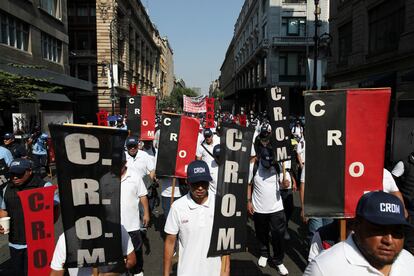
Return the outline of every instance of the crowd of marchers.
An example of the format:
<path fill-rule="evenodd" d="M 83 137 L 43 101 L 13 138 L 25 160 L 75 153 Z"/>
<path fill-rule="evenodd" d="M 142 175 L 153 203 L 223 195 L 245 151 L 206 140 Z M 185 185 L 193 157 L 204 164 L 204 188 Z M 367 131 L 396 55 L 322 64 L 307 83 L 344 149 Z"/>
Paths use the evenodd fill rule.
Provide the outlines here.
<path fill-rule="evenodd" d="M 266 115 L 250 113 L 247 117 L 247 125 L 255 129 L 251 150 L 249 180 L 247 187 L 247 212 L 253 221 L 259 252 L 258 267 L 272 266 L 279 275 L 288 275 L 289 271 L 284 264 L 284 256 L 290 240 L 288 225 L 295 208 L 293 198 L 295 192 L 299 192 L 301 207 L 301 217 L 308 230 L 306 242 L 309 246 L 308 265 L 303 275 L 412 275 L 414 263 L 414 148 L 407 152 L 407 158 L 398 162 L 390 171 L 383 169 L 383 190 L 366 193 L 359 200 L 354 219 L 347 219 L 347 240 L 340 241 L 339 219 L 304 217 L 305 171 L 306 166 L 304 122 L 298 118 L 291 123 L 291 144 L 295 154 L 290 161 L 277 162 L 271 142 L 272 131 Z M 231 275 L 231 267 L 223 268 L 221 257 L 207 257 L 213 225 L 216 193 L 219 183 L 218 174 L 222 152 L 220 145 L 221 123 L 239 122 L 235 116 L 225 113 L 216 117 L 215 128 L 204 128 L 201 119 L 195 159 L 187 166 L 187 179 L 176 179 L 155 175 L 160 133 L 160 117 L 158 116 L 154 141 L 140 141 L 136 136 L 128 136 L 125 142 L 125 153 L 122 160 L 121 181 L 120 219 L 122 232 L 122 245 L 125 261 L 122 265 L 65 269 L 66 249 L 64 233 L 58 239 L 51 264 L 51 275 L 91 275 L 99 271 L 100 275 L 143 275 L 143 245 L 147 240 L 146 234 L 153 209 L 160 203 L 165 217 L 164 242 L 163 276 L 171 275 L 173 256 L 178 255 L 177 275 Z M 36 127 L 26 143 L 19 143 L 11 132 L 4 135 L 4 145 L 0 146 L 0 159 L 1 171 L 6 171 L 2 185 L 0 217 L 10 217 L 9 246 L 13 275 L 27 276 L 27 247 L 25 237 L 23 210 L 16 192 L 53 185 L 44 178 L 48 172 L 48 136 Z M 124 116 L 118 116 L 114 128 L 127 129 Z M 59 196 L 54 199 L 55 212 L 59 214 Z M 5 232 L 0 225 L 0 234 Z"/>

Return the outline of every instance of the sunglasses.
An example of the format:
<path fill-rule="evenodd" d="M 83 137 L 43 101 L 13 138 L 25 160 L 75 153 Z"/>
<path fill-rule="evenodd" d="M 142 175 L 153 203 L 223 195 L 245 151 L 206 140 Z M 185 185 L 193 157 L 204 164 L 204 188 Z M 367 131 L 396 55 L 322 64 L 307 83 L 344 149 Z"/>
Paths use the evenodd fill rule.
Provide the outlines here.
<path fill-rule="evenodd" d="M 19 179 L 23 177 L 24 176 L 26 172 L 25 171 L 21 173 L 10 173 L 10 178 L 13 178 L 11 179 L 15 178 L 19 178 Z"/>
<path fill-rule="evenodd" d="M 128 148 L 126 149 L 131 149 L 136 148 L 139 146 L 137 145 L 130 145 L 126 147 Z"/>

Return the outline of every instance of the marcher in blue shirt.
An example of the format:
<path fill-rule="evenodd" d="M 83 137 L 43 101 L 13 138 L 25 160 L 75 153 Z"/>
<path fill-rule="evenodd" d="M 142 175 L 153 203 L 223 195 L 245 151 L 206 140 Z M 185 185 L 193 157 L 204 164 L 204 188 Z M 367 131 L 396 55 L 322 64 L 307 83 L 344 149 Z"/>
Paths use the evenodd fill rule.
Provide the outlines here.
<path fill-rule="evenodd" d="M 13 157 L 10 151 L 6 148 L 2 146 L 0 146 L 0 160 L 3 159 L 8 167 L 9 167 L 12 161 L 13 161 Z"/>
<path fill-rule="evenodd" d="M 32 149 L 32 159 L 34 163 L 33 168 L 33 173 L 38 174 L 43 174 L 45 175 L 47 163 L 47 153 L 48 155 L 47 148 L 47 143 L 48 135 L 45 133 L 41 133 L 40 128 L 39 126 L 36 126 L 34 132 L 29 139 L 28 142 Z M 42 168 L 44 168 L 43 170 L 42 172 Z"/>

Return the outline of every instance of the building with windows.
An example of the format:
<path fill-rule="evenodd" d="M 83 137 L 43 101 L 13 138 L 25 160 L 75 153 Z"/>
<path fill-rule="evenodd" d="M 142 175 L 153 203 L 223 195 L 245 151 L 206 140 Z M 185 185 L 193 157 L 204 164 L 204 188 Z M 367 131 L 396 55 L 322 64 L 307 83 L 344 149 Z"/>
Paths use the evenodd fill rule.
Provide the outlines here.
<path fill-rule="evenodd" d="M 76 94 L 81 93 L 92 94 L 92 84 L 69 76 L 69 71 L 68 49 L 69 39 L 67 31 L 68 27 L 67 14 L 67 0 L 32 0 L 28 1 L 2 0 L 0 6 L 0 70 L 14 74 L 48 80 L 52 84 L 64 88 L 60 91 L 66 95 L 46 94 L 35 94 L 39 96 L 30 107 L 26 105 L 14 108 L 4 107 L 2 112 L 5 124 L 11 122 L 11 112 L 23 112 L 35 117 L 36 123 L 40 122 L 47 110 L 66 110 L 73 114 L 76 121 L 83 111 L 78 109 Z"/>
<path fill-rule="evenodd" d="M 160 77 L 159 81 L 160 93 L 159 97 L 162 98 L 168 97 L 171 93 L 173 89 L 174 85 L 174 68 L 173 55 L 173 51 L 170 45 L 167 37 L 158 37 L 157 42 L 159 46 L 161 51 L 160 58 Z"/>
<path fill-rule="evenodd" d="M 414 117 L 414 1 L 398 0 L 389 1 L 379 0 L 368 0 L 364 1 L 352 0 L 331 0 L 330 29 L 333 38 L 332 45 L 332 56 L 329 60 L 326 78 L 330 86 L 334 88 L 349 87 L 392 87 L 390 117 Z"/>
<path fill-rule="evenodd" d="M 146 95 L 156 95 L 160 90 L 160 57 L 161 47 L 156 41 L 159 34 L 149 17 L 145 8 L 139 0 L 69 0 L 68 5 L 69 33 L 70 41 L 69 48 L 70 52 L 69 56 L 70 72 L 73 77 L 90 81 L 94 84 L 94 91 L 98 109 L 104 109 L 112 113 L 120 114 L 126 114 L 126 101 L 131 85 L 135 84 L 139 93 Z"/>
<path fill-rule="evenodd" d="M 233 109 L 236 113 L 242 107 L 246 110 L 260 111 L 266 109 L 265 98 L 265 88 L 276 85 L 289 92 L 291 113 L 302 114 L 303 102 L 302 91 L 309 87 L 311 79 L 307 68 L 309 64 L 308 60 L 313 57 L 314 15 L 315 8 L 314 1 L 296 0 L 262 0 L 258 1 L 246 0 L 235 24 L 234 35 L 226 54 L 221 70 L 220 82 L 225 93 L 225 100 L 223 104 L 227 109 Z M 318 27 L 318 35 L 328 32 L 329 1 L 320 1 L 321 12 Z"/>

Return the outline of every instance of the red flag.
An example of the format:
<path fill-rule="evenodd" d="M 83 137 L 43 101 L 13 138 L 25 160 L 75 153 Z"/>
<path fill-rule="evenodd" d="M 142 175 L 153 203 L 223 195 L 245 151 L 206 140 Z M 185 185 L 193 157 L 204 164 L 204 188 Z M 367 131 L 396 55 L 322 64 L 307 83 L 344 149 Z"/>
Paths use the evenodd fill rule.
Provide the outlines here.
<path fill-rule="evenodd" d="M 55 186 L 32 189 L 18 192 L 24 213 L 25 231 L 26 235 L 28 262 L 28 276 L 49 275 L 51 270 L 50 265 L 53 255 L 55 241 L 54 238 L 54 223 L 53 219 L 54 201 L 53 202 Z"/>
<path fill-rule="evenodd" d="M 142 96 L 141 109 L 142 112 L 141 117 L 141 135 L 140 139 L 143 140 L 154 140 L 155 133 L 155 129 L 156 97 L 154 96 Z"/>
<path fill-rule="evenodd" d="M 97 113 L 97 117 L 98 125 L 101 126 L 108 126 L 108 112 L 105 110 L 101 110 Z"/>
<path fill-rule="evenodd" d="M 195 159 L 197 144 L 198 133 L 199 125 L 199 121 L 195 118 L 185 116 L 181 116 L 181 123 L 179 137 L 177 152 L 176 161 L 176 167 L 175 171 L 177 177 L 187 177 L 187 172 L 186 174 L 188 164 Z"/>
<path fill-rule="evenodd" d="M 208 128 L 213 128 L 215 127 L 214 118 L 214 98 L 207 98 L 206 101 L 206 118 L 205 127 Z"/>
<path fill-rule="evenodd" d="M 244 127 L 248 126 L 247 125 L 247 118 L 246 114 L 240 114 L 239 117 L 239 124 Z"/>
<path fill-rule="evenodd" d="M 130 92 L 130 96 L 132 97 L 137 95 L 137 86 L 134 82 L 133 84 L 131 84 L 129 88 Z"/>

